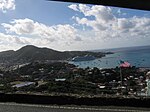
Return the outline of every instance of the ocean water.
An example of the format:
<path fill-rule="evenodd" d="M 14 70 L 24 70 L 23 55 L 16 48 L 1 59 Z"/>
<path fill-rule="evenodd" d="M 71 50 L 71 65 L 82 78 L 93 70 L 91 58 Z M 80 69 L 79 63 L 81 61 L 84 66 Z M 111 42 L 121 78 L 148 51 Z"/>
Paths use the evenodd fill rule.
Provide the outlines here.
<path fill-rule="evenodd" d="M 114 68 L 120 64 L 120 60 L 129 62 L 132 66 L 141 67 L 150 67 L 150 46 L 145 47 L 145 46 L 143 47 L 134 47 L 128 48 L 112 49 L 112 50 L 110 49 L 105 51 L 111 51 L 115 53 L 113 54 L 105 55 L 107 56 L 103 57 L 95 60 L 90 61 L 74 62 L 69 62 L 83 68 L 89 67 L 94 68 L 92 67 L 105 68 Z"/>

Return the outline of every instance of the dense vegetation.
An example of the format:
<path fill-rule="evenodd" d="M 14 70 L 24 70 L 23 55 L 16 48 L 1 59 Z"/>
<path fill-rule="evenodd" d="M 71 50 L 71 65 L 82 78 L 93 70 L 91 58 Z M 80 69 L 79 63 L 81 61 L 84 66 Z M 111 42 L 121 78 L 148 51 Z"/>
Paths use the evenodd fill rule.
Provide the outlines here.
<path fill-rule="evenodd" d="M 146 77 L 145 75 L 148 70 L 142 71 L 139 70 L 139 68 L 133 67 L 126 68 L 122 68 L 122 77 L 123 81 L 121 85 L 121 83 L 120 68 L 118 67 L 110 69 L 104 69 L 92 68 L 92 69 L 88 67 L 84 69 L 82 68 L 78 68 L 74 65 L 63 62 L 44 62 L 46 63 L 40 62 L 34 62 L 11 71 L 0 71 L 0 74 L 4 74 L 0 78 L 0 90 L 4 92 L 28 92 L 39 93 L 46 94 L 44 93 L 50 94 L 55 93 L 76 94 L 83 95 L 81 94 L 88 95 L 110 94 L 116 95 L 115 94 L 123 92 L 123 94 L 134 94 L 134 92 L 136 92 L 140 91 L 146 87 Z M 12 86 L 23 82 L 33 82 L 35 83 L 29 86 L 19 87 L 14 87 Z M 125 90 L 120 90 L 119 88 L 123 86 Z"/>

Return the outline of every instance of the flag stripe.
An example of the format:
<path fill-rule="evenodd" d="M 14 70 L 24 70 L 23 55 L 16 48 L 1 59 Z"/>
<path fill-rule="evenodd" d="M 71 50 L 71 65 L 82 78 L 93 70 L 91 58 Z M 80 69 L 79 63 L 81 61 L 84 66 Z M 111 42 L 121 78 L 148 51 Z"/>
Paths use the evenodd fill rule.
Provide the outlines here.
<path fill-rule="evenodd" d="M 120 64 L 120 67 L 130 67 L 131 65 L 131 64 L 127 62 L 124 62 Z M 122 62 L 122 61 L 121 60 L 121 62 Z"/>

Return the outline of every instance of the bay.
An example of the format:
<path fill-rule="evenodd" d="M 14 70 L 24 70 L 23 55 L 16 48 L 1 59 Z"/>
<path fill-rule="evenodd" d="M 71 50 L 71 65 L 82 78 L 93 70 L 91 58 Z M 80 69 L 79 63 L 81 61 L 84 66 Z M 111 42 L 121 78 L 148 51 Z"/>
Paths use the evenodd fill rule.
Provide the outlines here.
<path fill-rule="evenodd" d="M 76 65 L 82 68 L 90 67 L 91 68 L 95 67 L 100 68 L 114 68 L 120 64 L 120 60 L 129 62 L 132 66 L 141 67 L 150 67 L 150 46 L 146 47 L 145 46 L 143 47 L 133 47 L 129 48 L 115 49 L 105 50 L 108 51 L 113 52 L 113 54 L 106 55 L 106 56 L 101 58 L 90 61 L 73 62 L 69 62 Z"/>

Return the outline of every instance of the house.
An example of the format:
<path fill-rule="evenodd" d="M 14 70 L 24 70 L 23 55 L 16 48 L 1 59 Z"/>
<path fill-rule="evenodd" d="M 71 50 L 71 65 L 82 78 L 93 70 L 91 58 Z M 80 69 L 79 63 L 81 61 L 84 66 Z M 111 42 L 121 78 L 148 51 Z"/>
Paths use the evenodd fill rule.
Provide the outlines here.
<path fill-rule="evenodd" d="M 64 78 L 60 79 L 55 79 L 56 82 L 63 82 L 67 80 Z"/>
<path fill-rule="evenodd" d="M 0 73 L 0 77 L 3 77 L 4 75 Z"/>
<path fill-rule="evenodd" d="M 18 84 L 11 86 L 14 88 L 20 88 L 25 87 L 36 84 L 33 82 L 22 82 Z"/>

